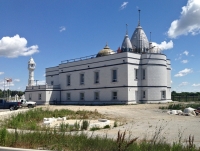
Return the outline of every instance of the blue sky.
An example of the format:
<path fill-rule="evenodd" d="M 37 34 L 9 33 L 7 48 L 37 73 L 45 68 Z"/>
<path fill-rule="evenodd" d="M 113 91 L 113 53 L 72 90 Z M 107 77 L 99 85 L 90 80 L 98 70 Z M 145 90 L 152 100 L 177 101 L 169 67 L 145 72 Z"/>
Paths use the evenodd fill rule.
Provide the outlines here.
<path fill-rule="evenodd" d="M 35 78 L 40 83 L 44 83 L 45 77 L 45 68 L 58 65 L 61 61 L 80 57 L 95 54 L 103 48 L 107 42 L 111 49 L 116 50 L 122 43 L 126 30 L 126 24 L 128 24 L 128 31 L 130 39 L 138 23 L 138 9 L 141 9 L 141 24 L 149 40 L 149 33 L 152 32 L 152 42 L 162 49 L 162 53 L 166 54 L 171 61 L 172 71 L 171 75 L 172 81 L 172 90 L 179 92 L 200 92 L 200 62 L 199 58 L 200 54 L 200 0 L 164 0 L 160 1 L 156 0 L 136 0 L 132 1 L 114 0 L 107 1 L 103 0 L 29 0 L 0 0 L 0 88 L 3 89 L 3 78 L 12 78 L 13 82 L 9 84 L 11 90 L 19 90 L 24 91 L 28 81 L 28 74 L 27 63 L 32 55 L 36 63 Z"/>

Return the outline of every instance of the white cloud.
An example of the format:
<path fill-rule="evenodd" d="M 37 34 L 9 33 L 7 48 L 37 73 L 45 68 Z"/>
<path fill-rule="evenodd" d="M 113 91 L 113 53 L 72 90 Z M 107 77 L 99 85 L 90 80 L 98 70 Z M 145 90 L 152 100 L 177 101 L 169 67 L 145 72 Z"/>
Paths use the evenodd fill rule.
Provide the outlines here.
<path fill-rule="evenodd" d="M 168 36 L 172 38 L 176 38 L 177 36 L 190 34 L 195 35 L 200 33 L 200 0 L 188 0 L 187 5 L 182 7 L 182 10 L 181 15 L 179 19 L 175 20 L 172 22 L 170 27 L 167 33 L 168 33 Z"/>
<path fill-rule="evenodd" d="M 185 86 L 189 84 L 188 82 L 182 82 L 182 83 L 178 85 L 180 86 Z"/>
<path fill-rule="evenodd" d="M 37 85 L 45 85 L 46 83 L 46 81 L 44 80 L 40 80 L 42 81 L 37 81 Z"/>
<path fill-rule="evenodd" d="M 180 54 L 176 54 L 178 55 L 178 58 L 175 58 L 175 60 L 179 60 L 182 59 L 183 54 L 184 55 L 188 56 L 189 52 L 187 50 L 185 51 L 184 52 Z"/>
<path fill-rule="evenodd" d="M 121 6 L 120 5 L 120 10 L 121 10 L 125 9 L 128 3 L 129 2 L 123 2 Z"/>
<path fill-rule="evenodd" d="M 59 31 L 62 32 L 66 30 L 66 27 L 62 26 L 61 26 Z"/>
<path fill-rule="evenodd" d="M 15 82 L 20 82 L 20 79 L 14 79 Z"/>
<path fill-rule="evenodd" d="M 200 86 L 200 82 L 199 84 L 193 84 L 192 86 L 196 87 Z"/>
<path fill-rule="evenodd" d="M 173 83 L 172 79 L 171 81 L 171 85 Z"/>
<path fill-rule="evenodd" d="M 161 44 L 156 44 L 158 43 L 152 42 L 153 47 L 154 46 L 156 46 L 162 51 L 163 50 L 172 49 L 173 47 L 173 42 L 171 39 L 168 43 L 165 41 L 161 42 Z"/>
<path fill-rule="evenodd" d="M 0 75 L 3 75 L 4 73 L 5 72 L 0 72 Z"/>
<path fill-rule="evenodd" d="M 46 75 L 46 73 L 42 75 L 45 77 Z"/>
<path fill-rule="evenodd" d="M 182 53 L 185 54 L 187 57 L 189 53 L 187 50 Z"/>
<path fill-rule="evenodd" d="M 0 56 L 2 56 L 10 58 L 14 58 L 20 56 L 29 56 L 34 54 L 35 53 L 39 52 L 38 47 L 37 45 L 32 45 L 34 46 L 27 47 L 27 40 L 25 38 L 18 36 L 20 35 L 16 35 L 13 37 L 3 37 L 0 41 Z"/>
<path fill-rule="evenodd" d="M 185 68 L 185 69 L 180 71 L 176 74 L 173 76 L 178 77 L 180 77 L 185 76 L 190 73 L 194 71 L 191 69 Z"/>
<path fill-rule="evenodd" d="M 181 62 L 185 64 L 186 63 L 188 63 L 188 60 L 182 60 Z"/>

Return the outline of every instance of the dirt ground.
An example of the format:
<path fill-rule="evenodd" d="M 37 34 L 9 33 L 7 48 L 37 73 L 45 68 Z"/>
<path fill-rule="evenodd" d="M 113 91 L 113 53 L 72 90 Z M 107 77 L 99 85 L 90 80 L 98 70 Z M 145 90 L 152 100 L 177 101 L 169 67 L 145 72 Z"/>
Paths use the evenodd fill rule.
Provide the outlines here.
<path fill-rule="evenodd" d="M 97 135 L 112 138 L 116 140 L 118 131 L 124 132 L 126 129 L 126 137 L 129 138 L 139 137 L 140 140 L 144 139 L 149 140 L 154 136 L 158 136 L 158 138 L 170 143 L 177 142 L 182 141 L 180 142 L 186 143 L 190 135 L 194 137 L 194 142 L 197 147 L 200 147 L 200 116 L 196 116 L 194 117 L 190 116 L 172 115 L 167 115 L 167 110 L 162 110 L 158 108 L 161 106 L 165 106 L 168 104 L 139 104 L 135 105 L 123 105 L 101 106 L 76 106 L 68 105 L 56 106 L 52 105 L 46 106 L 37 106 L 40 107 L 47 107 L 50 109 L 68 109 L 76 111 L 79 110 L 84 110 L 95 111 L 95 110 L 104 115 L 110 120 L 114 120 L 118 121 L 118 126 L 114 128 L 108 129 L 104 129 L 93 132 L 88 130 L 86 133 L 93 136 Z M 20 110 L 9 112 L 11 111 L 0 112 L 0 116 L 1 120 L 11 115 L 12 114 L 16 114 L 16 112 L 23 112 L 29 109 L 18 109 Z"/>
<path fill-rule="evenodd" d="M 154 136 L 160 136 L 158 138 L 166 141 L 170 143 L 177 142 L 182 141 L 180 142 L 186 143 L 190 135 L 194 137 L 194 142 L 197 147 L 200 147 L 200 116 L 193 117 L 191 116 L 172 115 L 168 115 L 166 110 L 159 109 L 159 106 L 165 106 L 168 104 L 139 104 L 135 105 L 124 105 L 102 106 L 74 106 L 70 105 L 64 106 L 47 106 L 51 109 L 68 109 L 76 111 L 79 110 L 88 110 L 93 111 L 97 110 L 100 113 L 105 115 L 109 119 L 114 119 L 123 125 L 107 130 L 101 130 L 93 132 L 88 132 L 89 134 L 94 135 L 106 136 L 110 138 L 117 139 L 117 134 L 119 130 L 122 132 L 126 130 L 127 137 L 139 137 L 139 139 L 143 139 L 150 140 Z"/>

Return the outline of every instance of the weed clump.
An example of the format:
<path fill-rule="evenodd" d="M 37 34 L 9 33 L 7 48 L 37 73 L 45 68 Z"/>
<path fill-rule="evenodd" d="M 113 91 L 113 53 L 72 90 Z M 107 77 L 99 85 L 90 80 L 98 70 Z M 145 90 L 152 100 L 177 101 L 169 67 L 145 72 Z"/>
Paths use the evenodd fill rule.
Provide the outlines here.
<path fill-rule="evenodd" d="M 89 126 L 89 124 L 88 120 L 83 120 L 81 127 L 81 130 L 87 130 Z"/>

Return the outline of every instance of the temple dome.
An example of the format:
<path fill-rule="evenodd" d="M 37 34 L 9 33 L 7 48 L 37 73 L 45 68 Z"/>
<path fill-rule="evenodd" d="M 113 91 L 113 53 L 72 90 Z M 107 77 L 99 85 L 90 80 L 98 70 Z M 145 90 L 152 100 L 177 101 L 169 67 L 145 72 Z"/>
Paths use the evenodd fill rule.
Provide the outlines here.
<path fill-rule="evenodd" d="M 152 44 L 152 42 L 150 42 L 149 47 L 149 53 L 161 53 L 161 51 L 159 47 L 155 45 Z"/>
<path fill-rule="evenodd" d="M 130 40 L 128 36 L 128 34 L 126 34 L 123 41 L 121 48 L 121 50 L 122 52 L 133 51 L 133 48 Z M 135 48 L 135 47 L 134 46 L 134 48 Z"/>
<path fill-rule="evenodd" d="M 149 42 L 145 33 L 140 25 L 138 25 L 138 26 L 135 30 L 131 38 L 131 42 L 132 46 L 136 47 L 135 51 L 140 53 L 148 51 L 149 47 Z"/>
<path fill-rule="evenodd" d="M 96 56 L 97 57 L 107 56 L 108 55 L 116 53 L 115 52 L 109 48 L 109 47 L 106 43 L 106 46 L 101 50 L 100 50 Z"/>

